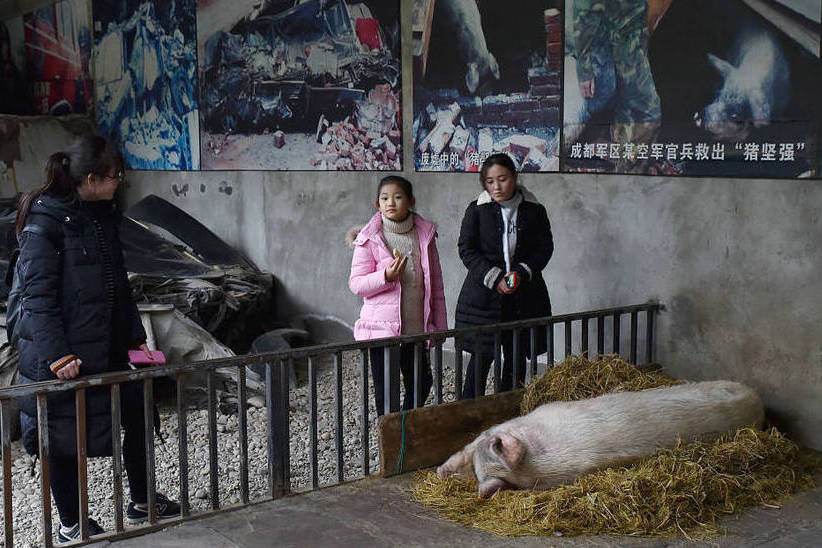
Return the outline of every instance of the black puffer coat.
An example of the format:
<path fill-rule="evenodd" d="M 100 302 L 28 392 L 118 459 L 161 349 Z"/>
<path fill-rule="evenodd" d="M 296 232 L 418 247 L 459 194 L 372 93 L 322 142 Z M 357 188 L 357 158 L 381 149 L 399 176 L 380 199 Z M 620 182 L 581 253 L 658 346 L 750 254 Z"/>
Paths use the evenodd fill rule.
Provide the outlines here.
<path fill-rule="evenodd" d="M 520 286 L 512 295 L 504 296 L 496 292 L 496 285 L 505 273 L 505 263 L 503 251 L 503 225 L 500 205 L 493 200 L 487 192 L 483 192 L 466 209 L 462 223 L 458 243 L 459 254 L 468 271 L 459 296 L 456 311 L 456 328 L 465 327 L 552 315 L 550 301 L 542 273 L 553 253 L 553 239 L 546 210 L 530 192 L 521 187 L 517 190 L 523 193 L 523 200 L 518 208 L 516 225 L 517 239 L 512 268 L 520 274 Z M 514 310 L 513 314 L 503 315 L 502 299 L 511 299 L 506 309 Z M 463 349 L 473 350 L 473 338 L 466 338 L 463 342 Z M 483 337 L 485 346 L 493 345 L 493 336 Z M 486 276 L 493 277 L 492 289 L 485 285 Z M 539 347 L 544 347 L 544 332 L 540 337 Z"/>
<path fill-rule="evenodd" d="M 43 195 L 33 204 L 21 235 L 18 270 L 22 283 L 21 316 L 16 328 L 20 336 L 18 347 L 20 356 L 19 383 L 56 380 L 48 365 L 69 353 L 82 359 L 80 376 L 127 369 L 127 350 L 145 341 L 146 336 L 130 292 L 117 228 L 122 217 L 112 202 L 68 203 Z M 74 393 L 68 392 L 48 397 L 50 448 L 54 456 L 70 456 L 76 454 Z M 110 395 L 109 386 L 87 390 L 88 456 L 110 455 L 111 451 Z M 37 418 L 35 398 L 24 399 L 21 418 L 24 444 L 31 454 L 37 449 Z M 135 406 L 141 410 L 141 392 L 137 384 L 122 386 L 124 415 Z"/>

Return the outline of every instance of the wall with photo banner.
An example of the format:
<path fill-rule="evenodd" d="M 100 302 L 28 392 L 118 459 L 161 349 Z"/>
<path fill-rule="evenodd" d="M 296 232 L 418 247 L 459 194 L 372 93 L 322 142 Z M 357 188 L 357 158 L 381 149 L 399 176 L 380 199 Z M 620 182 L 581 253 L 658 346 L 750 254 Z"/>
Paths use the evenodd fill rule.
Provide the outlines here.
<path fill-rule="evenodd" d="M 616 175 L 591 173 L 525 173 L 521 180 L 547 208 L 557 249 L 545 272 L 555 314 L 627 304 L 656 297 L 667 307 L 657 320 L 657 361 L 676 377 L 691 379 L 729 378 L 754 386 L 785 430 L 800 442 L 822 450 L 822 434 L 817 426 L 822 413 L 822 344 L 818 335 L 818 319 L 822 313 L 822 214 L 822 186 L 819 181 L 769 178 Z M 283 318 L 309 312 L 335 316 L 352 325 L 358 314 L 361 301 L 346 289 L 351 252 L 342 240 L 346 228 L 366 221 L 373 212 L 374 193 L 380 173 L 281 172 L 227 170 L 192 172 L 128 172 L 123 198 L 126 206 L 149 194 L 158 194 L 196 217 L 231 245 L 238 247 L 260 266 L 277 276 L 277 301 Z M 456 250 L 462 212 L 481 190 L 476 173 L 447 174 L 415 171 L 413 146 L 403 148 L 403 175 L 413 181 L 419 214 L 438 222 L 438 245 L 442 263 L 450 325 L 465 272 Z M 403 70 L 413 74 L 412 27 L 403 27 Z M 404 143 L 413 143 L 413 104 L 403 104 Z M 408 77 L 402 81 L 402 96 L 412 97 L 414 83 Z M 413 4 L 403 1 L 401 16 L 410 22 Z M 22 187 L 37 182 L 19 181 Z"/>

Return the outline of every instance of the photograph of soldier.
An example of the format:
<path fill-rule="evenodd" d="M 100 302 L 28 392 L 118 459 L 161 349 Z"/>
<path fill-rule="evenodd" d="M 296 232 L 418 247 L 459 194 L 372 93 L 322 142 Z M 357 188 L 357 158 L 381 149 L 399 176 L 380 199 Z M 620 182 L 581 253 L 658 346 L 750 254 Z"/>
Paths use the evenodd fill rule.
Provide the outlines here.
<path fill-rule="evenodd" d="M 566 0 L 566 24 L 562 161 L 564 171 L 672 175 L 793 178 L 819 176 L 816 158 L 821 107 L 816 97 L 822 81 L 822 67 L 819 60 L 820 2 L 813 7 L 803 0 L 723 1 L 697 0 Z"/>
<path fill-rule="evenodd" d="M 658 131 L 661 117 L 660 104 L 648 58 L 648 42 L 651 24 L 657 23 L 662 13 L 651 14 L 647 0 L 573 0 L 572 20 L 574 49 L 576 60 L 576 74 L 580 93 L 590 111 L 597 112 L 610 100 L 613 114 L 610 123 L 611 143 L 650 143 Z M 616 163 L 615 172 L 629 172 L 636 164 L 633 158 L 621 158 Z M 668 2 L 655 2 L 658 8 L 667 8 Z"/>

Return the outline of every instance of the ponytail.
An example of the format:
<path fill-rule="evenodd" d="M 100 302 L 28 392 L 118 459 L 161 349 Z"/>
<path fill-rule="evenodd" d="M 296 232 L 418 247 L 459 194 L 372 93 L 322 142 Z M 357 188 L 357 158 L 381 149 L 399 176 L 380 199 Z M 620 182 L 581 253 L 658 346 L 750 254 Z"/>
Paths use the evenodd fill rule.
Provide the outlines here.
<path fill-rule="evenodd" d="M 47 162 L 45 170 L 46 180 L 45 184 L 39 188 L 24 194 L 19 198 L 15 229 L 18 237 L 22 232 L 33 203 L 43 194 L 50 195 L 60 198 L 73 196 L 79 183 L 73 180 L 70 169 L 71 163 L 70 157 L 65 152 L 58 152 L 51 155 Z"/>

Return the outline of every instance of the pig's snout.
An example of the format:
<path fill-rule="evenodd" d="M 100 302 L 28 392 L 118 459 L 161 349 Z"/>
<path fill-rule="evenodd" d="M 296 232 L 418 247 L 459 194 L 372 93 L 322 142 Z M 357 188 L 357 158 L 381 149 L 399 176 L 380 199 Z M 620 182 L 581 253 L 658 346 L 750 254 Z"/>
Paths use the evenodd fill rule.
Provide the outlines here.
<path fill-rule="evenodd" d="M 439 465 L 436 470 L 436 473 L 439 478 L 439 479 L 444 480 L 450 475 L 449 470 L 443 465 Z"/>

